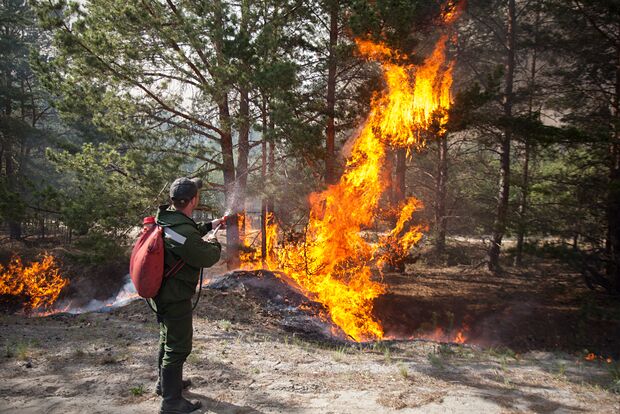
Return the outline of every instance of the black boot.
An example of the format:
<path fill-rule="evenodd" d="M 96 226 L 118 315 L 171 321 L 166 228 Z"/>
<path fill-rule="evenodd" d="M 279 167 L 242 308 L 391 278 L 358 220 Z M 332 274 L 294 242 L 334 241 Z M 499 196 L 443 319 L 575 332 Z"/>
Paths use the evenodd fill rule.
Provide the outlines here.
<path fill-rule="evenodd" d="M 155 392 L 158 396 L 162 396 L 161 383 L 161 370 L 164 354 L 165 352 L 163 344 L 160 346 L 158 358 L 158 379 L 155 388 Z M 182 389 L 187 389 L 192 385 L 191 380 L 182 380 Z"/>
<path fill-rule="evenodd" d="M 161 374 L 156 384 L 156 386 L 155 391 L 158 396 L 162 396 L 161 383 Z M 184 390 L 189 388 L 192 384 L 191 380 L 187 379 L 188 380 L 184 379 L 182 381 L 182 389 Z"/>
<path fill-rule="evenodd" d="M 190 413 L 200 408 L 202 405 L 200 401 L 191 402 L 182 397 L 182 366 L 177 367 L 162 367 L 161 372 L 161 384 L 163 400 L 161 405 L 160 414 L 185 414 Z"/>

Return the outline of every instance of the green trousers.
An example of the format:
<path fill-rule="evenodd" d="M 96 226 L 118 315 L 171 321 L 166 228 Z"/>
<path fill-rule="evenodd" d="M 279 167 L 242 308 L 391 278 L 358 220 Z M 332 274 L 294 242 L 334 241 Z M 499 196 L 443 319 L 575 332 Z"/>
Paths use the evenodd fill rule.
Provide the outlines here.
<path fill-rule="evenodd" d="M 153 301 L 158 314 L 157 321 L 158 319 L 160 330 L 160 336 L 159 340 L 160 354 L 163 350 L 163 357 L 160 364 L 164 367 L 182 366 L 192 350 L 193 327 L 192 322 L 192 304 L 190 299 L 179 302 L 171 303 L 158 303 Z"/>

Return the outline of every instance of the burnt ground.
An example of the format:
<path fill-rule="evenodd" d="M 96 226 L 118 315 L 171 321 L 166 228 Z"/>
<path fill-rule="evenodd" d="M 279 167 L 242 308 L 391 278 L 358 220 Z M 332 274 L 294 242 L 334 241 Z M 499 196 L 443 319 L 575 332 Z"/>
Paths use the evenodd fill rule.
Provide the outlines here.
<path fill-rule="evenodd" d="M 202 400 L 206 408 L 199 412 L 232 413 L 522 413 L 620 413 L 620 365 L 617 360 L 619 315 L 617 302 L 583 288 L 579 276 L 556 262 L 531 258 L 529 267 L 519 272 L 509 270 L 501 277 L 493 276 L 474 264 L 432 264 L 423 254 L 418 262 L 407 267 L 406 272 L 385 274 L 389 292 L 376 303 L 375 311 L 391 341 L 357 344 L 326 336 L 329 327 L 312 316 L 322 309 L 267 277 L 262 282 L 242 274 L 237 280 L 223 279 L 204 291 L 194 319 L 194 350 L 187 363 L 185 374 L 195 382 L 188 395 Z M 137 301 L 109 313 L 59 314 L 37 318 L 5 313 L 0 315 L 0 376 L 0 413 L 156 413 L 160 402 L 154 393 L 157 329 L 153 316 L 143 302 Z M 441 327 L 449 340 L 453 333 L 466 326 L 467 344 L 459 345 L 418 339 Z M 598 357 L 590 362 L 583 357 L 593 351 Z"/>
<path fill-rule="evenodd" d="M 404 338 L 420 336 L 438 327 L 450 330 L 464 329 L 468 343 L 486 346 L 504 346 L 521 353 L 534 350 L 556 352 L 581 353 L 585 350 L 616 359 L 620 358 L 620 301 L 589 290 L 583 284 L 581 276 L 553 262 L 531 259 L 530 266 L 519 271 L 509 268 L 499 277 L 482 269 L 469 266 L 438 267 L 421 264 L 408 267 L 405 274 L 386 274 L 385 281 L 389 286 L 389 292 L 376 302 L 375 313 L 385 328 L 387 335 Z"/>

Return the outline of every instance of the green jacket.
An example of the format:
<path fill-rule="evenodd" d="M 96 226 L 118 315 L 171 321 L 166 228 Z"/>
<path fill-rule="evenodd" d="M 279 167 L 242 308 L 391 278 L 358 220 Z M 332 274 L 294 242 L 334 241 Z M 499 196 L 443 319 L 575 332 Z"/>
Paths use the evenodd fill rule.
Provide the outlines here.
<path fill-rule="evenodd" d="M 157 224 L 163 227 L 165 248 L 165 273 L 181 259 L 186 263 L 177 273 L 172 276 L 165 278 L 155 299 L 155 303 L 172 303 L 190 299 L 195 292 L 199 278 L 201 268 L 213 266 L 220 259 L 221 247 L 217 241 L 205 241 L 201 238 L 211 230 L 211 223 L 197 223 L 182 213 L 176 210 L 171 206 L 166 205 L 160 206 L 156 218 Z"/>

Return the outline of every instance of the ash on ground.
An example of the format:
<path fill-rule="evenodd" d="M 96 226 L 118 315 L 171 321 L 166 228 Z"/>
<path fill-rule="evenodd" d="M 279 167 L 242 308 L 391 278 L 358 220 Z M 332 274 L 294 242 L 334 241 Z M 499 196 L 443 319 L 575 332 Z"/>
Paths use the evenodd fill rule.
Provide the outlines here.
<path fill-rule="evenodd" d="M 255 310 L 274 324 L 280 325 L 284 330 L 300 334 L 309 339 L 314 339 L 324 341 L 345 341 L 346 335 L 330 321 L 327 309 L 321 304 L 310 299 L 304 295 L 302 289 L 291 279 L 287 275 L 264 270 L 252 271 L 241 271 L 227 273 L 214 279 L 206 286 L 207 290 L 218 292 L 229 300 L 218 300 L 218 295 L 208 294 L 210 305 L 218 306 L 225 305 L 219 309 L 225 313 L 237 315 L 231 319 L 243 319 L 247 316 L 249 322 L 253 319 L 252 315 L 243 315 L 244 309 L 250 302 Z M 198 308 L 197 313 L 201 316 L 213 316 L 215 309 L 207 304 L 207 315 L 202 314 L 205 310 Z M 226 305 L 238 306 L 238 314 L 234 309 L 226 313 Z M 237 302 L 234 297 L 241 299 L 240 303 L 232 303 Z M 225 304 L 221 302 L 230 302 Z"/>

